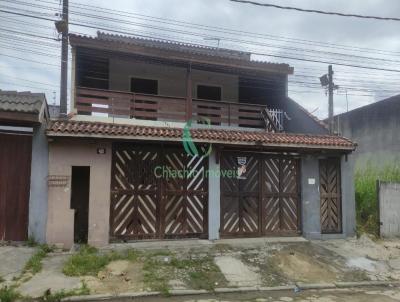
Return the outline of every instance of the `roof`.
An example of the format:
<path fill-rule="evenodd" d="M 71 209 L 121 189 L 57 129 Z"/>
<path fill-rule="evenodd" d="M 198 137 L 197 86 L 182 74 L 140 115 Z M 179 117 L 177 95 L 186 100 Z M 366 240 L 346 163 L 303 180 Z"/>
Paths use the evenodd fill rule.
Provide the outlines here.
<path fill-rule="evenodd" d="M 133 44 L 156 48 L 165 49 L 196 54 L 205 54 L 211 56 L 217 56 L 231 58 L 241 59 L 249 61 L 251 56 L 251 52 L 246 52 L 222 48 L 219 48 L 196 44 L 167 40 L 152 38 L 146 38 L 134 36 L 128 36 L 112 34 L 99 31 L 97 33 L 97 38 L 100 40 L 109 41 L 113 41 L 123 43 Z"/>
<path fill-rule="evenodd" d="M 0 90 L 0 111 L 18 112 L 31 113 L 39 113 L 46 98 L 44 93 L 19 92 L 15 91 L 6 91 Z"/>
<path fill-rule="evenodd" d="M 323 149 L 336 150 L 346 150 L 351 151 L 355 149 L 356 145 L 348 139 L 339 136 L 321 135 L 290 134 L 284 133 L 272 133 L 264 131 L 254 130 L 250 131 L 244 130 L 236 130 L 200 128 L 194 128 L 190 130 L 193 141 L 198 142 L 206 142 L 229 145 L 249 145 L 273 147 L 298 148 Z M 116 124 L 96 122 L 65 120 L 56 120 L 50 122 L 47 132 L 47 136 L 80 137 L 115 138 L 122 139 L 145 140 L 178 141 L 182 141 L 183 128 L 162 127 Z"/>
<path fill-rule="evenodd" d="M 34 93 L 27 91 L 26 92 L 8 91 L 0 90 L 0 119 L 4 120 L 5 119 L 10 120 L 30 122 L 40 122 L 44 115 L 48 116 L 47 112 L 47 105 L 46 98 L 44 93 Z"/>
<path fill-rule="evenodd" d="M 132 36 L 120 35 L 98 32 L 96 37 L 84 35 L 70 34 L 69 39 L 71 46 L 77 46 L 95 49 L 121 52 L 151 57 L 162 58 L 166 60 L 188 62 L 195 64 L 212 65 L 251 70 L 263 72 L 274 72 L 286 74 L 293 74 L 293 68 L 286 64 L 250 60 L 251 53 L 228 49 L 211 47 L 195 44 L 184 43 L 170 40 L 155 39 Z"/>
<path fill-rule="evenodd" d="M 379 107 L 386 107 L 390 105 L 391 104 L 400 106 L 400 94 L 393 96 L 376 102 L 357 108 L 350 111 L 335 115 L 335 117 L 340 116 L 344 116 L 353 114 L 353 113 L 377 109 Z M 325 120 L 328 121 L 328 120 L 329 119 Z"/>

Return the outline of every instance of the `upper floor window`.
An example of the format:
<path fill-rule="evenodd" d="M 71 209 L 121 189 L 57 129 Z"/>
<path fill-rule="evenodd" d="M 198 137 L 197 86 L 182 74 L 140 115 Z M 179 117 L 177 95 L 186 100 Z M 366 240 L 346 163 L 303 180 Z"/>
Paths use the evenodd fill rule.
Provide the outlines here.
<path fill-rule="evenodd" d="M 219 86 L 198 85 L 197 86 L 197 97 L 198 99 L 211 100 L 217 100 L 217 101 L 221 100 L 222 96 L 222 90 L 220 86 Z"/>
<path fill-rule="evenodd" d="M 131 92 L 137 93 L 158 95 L 158 81 L 156 80 L 149 79 L 135 78 L 131 78 Z"/>

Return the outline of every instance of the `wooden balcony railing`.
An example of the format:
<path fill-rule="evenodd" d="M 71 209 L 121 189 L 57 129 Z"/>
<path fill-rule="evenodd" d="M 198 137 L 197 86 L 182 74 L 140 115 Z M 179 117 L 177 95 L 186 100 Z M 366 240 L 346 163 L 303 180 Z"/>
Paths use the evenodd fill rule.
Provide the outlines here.
<path fill-rule="evenodd" d="M 187 118 L 186 98 L 156 95 L 150 95 L 125 92 L 78 87 L 76 91 L 76 108 L 79 114 L 93 115 L 93 113 L 101 113 L 109 116 L 153 120 L 166 121 L 185 122 Z M 192 116 L 193 120 L 201 121 L 202 118 L 206 118 L 214 125 L 245 127 L 258 128 L 266 128 L 270 131 L 279 130 L 274 123 L 273 127 L 266 127 L 265 117 L 260 113 L 267 108 L 261 105 L 216 101 L 192 99 Z"/>

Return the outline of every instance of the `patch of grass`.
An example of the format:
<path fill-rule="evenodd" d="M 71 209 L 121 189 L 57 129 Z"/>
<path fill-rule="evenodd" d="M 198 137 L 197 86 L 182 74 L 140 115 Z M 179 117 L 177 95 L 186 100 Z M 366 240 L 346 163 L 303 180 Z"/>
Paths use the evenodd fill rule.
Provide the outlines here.
<path fill-rule="evenodd" d="M 15 301 L 21 297 L 21 295 L 12 287 L 2 287 L 4 288 L 0 288 L 0 301 L 3 302 L 11 302 Z"/>
<path fill-rule="evenodd" d="M 190 289 L 205 289 L 210 291 L 214 290 L 216 286 L 227 286 L 227 281 L 214 262 L 212 257 L 204 257 L 196 259 L 180 259 L 174 256 L 173 256 L 169 262 L 163 261 L 158 261 L 150 256 L 147 256 L 143 267 L 145 284 L 153 290 L 168 294 L 169 290 L 169 280 L 178 279 L 184 281 Z"/>
<path fill-rule="evenodd" d="M 90 290 L 89 289 L 85 283 L 83 283 L 82 288 L 78 289 L 67 291 L 62 290 L 54 293 L 49 292 L 51 291 L 46 291 L 43 296 L 39 299 L 40 301 L 51 302 L 58 302 L 67 297 L 76 296 L 88 295 L 90 294 Z"/>
<path fill-rule="evenodd" d="M 169 296 L 169 288 L 168 281 L 174 276 L 171 276 L 171 272 L 165 264 L 150 257 L 146 257 L 143 267 L 143 282 L 152 290 L 162 292 L 165 296 Z"/>
<path fill-rule="evenodd" d="M 0 276 L 0 283 L 6 282 L 5 281 L 5 279 L 4 278 Z"/>
<path fill-rule="evenodd" d="M 29 236 L 27 242 L 26 240 L 26 245 L 29 247 L 35 247 L 39 245 L 39 244 L 36 240 L 34 236 L 30 235 L 32 236 Z"/>
<path fill-rule="evenodd" d="M 86 245 L 87 246 L 82 246 L 78 253 L 74 254 L 68 259 L 63 268 L 63 273 L 68 276 L 88 276 L 86 275 L 96 276 L 100 270 L 101 270 L 108 264 L 113 261 L 120 260 L 127 260 L 133 262 L 137 260 L 140 254 L 134 250 L 130 250 L 120 253 L 112 251 L 104 254 L 99 253 L 97 249 Z"/>
<path fill-rule="evenodd" d="M 373 167 L 369 162 L 363 169 L 358 169 L 355 174 L 355 183 L 357 219 L 357 232 L 359 236 L 363 233 L 368 233 L 377 236 L 379 233 L 379 223 L 377 197 L 376 184 L 376 180 L 396 182 L 400 181 L 400 163 L 394 163 L 390 166 L 388 165 L 382 168 Z"/>
<path fill-rule="evenodd" d="M 30 272 L 33 274 L 35 274 L 41 271 L 42 267 L 42 261 L 46 256 L 49 253 L 53 251 L 53 248 L 49 246 L 46 244 L 41 244 L 43 245 L 39 245 L 39 249 L 38 250 L 28 261 L 25 266 L 24 271 L 25 272 Z"/>

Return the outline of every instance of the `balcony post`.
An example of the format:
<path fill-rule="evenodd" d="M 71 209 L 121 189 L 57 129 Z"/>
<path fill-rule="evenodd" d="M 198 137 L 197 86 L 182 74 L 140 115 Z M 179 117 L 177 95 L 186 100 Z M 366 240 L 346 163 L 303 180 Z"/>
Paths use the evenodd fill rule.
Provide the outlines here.
<path fill-rule="evenodd" d="M 192 118 L 192 71 L 191 64 L 189 64 L 187 68 L 186 79 L 186 120 L 188 120 Z"/>

